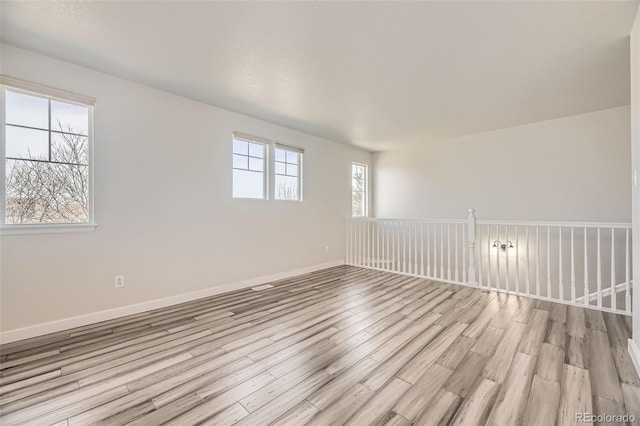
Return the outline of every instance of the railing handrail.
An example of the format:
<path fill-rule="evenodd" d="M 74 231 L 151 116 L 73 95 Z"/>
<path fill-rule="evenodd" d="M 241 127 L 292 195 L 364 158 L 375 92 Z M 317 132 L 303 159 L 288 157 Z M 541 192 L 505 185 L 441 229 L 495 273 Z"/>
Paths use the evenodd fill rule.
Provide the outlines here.
<path fill-rule="evenodd" d="M 493 225 L 526 226 L 547 226 L 567 228 L 584 228 L 631 229 L 632 225 L 631 223 L 610 222 L 572 222 L 550 221 L 529 221 L 483 220 L 477 220 L 476 223 L 482 225 Z"/>
<path fill-rule="evenodd" d="M 581 228 L 632 229 L 632 223 L 616 222 L 579 222 L 557 221 L 528 221 L 506 220 L 476 220 L 476 224 L 483 225 L 534 226 L 547 226 L 567 228 Z M 420 219 L 398 218 L 386 218 L 358 217 L 348 217 L 344 220 L 361 221 L 379 221 L 402 222 L 434 223 L 453 224 L 462 224 L 467 223 L 467 219 Z"/>
<path fill-rule="evenodd" d="M 351 221 L 371 221 L 373 222 L 378 221 L 401 222 L 431 223 L 454 224 L 463 224 L 467 223 L 467 219 L 410 219 L 382 218 L 360 217 L 348 217 L 344 220 Z"/>

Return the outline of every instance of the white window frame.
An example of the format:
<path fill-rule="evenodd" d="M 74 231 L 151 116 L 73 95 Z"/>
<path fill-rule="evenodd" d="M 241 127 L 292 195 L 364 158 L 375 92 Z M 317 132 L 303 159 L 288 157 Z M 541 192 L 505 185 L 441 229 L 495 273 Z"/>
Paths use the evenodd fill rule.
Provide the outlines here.
<path fill-rule="evenodd" d="M 264 198 L 259 198 L 237 197 L 233 196 L 233 176 L 232 174 L 231 194 L 233 200 L 244 200 L 263 201 L 274 200 L 278 202 L 288 202 L 298 203 L 303 201 L 303 196 L 304 190 L 303 186 L 304 178 L 303 174 L 304 152 L 303 148 L 293 146 L 273 141 L 269 139 L 234 130 L 232 134 L 232 147 L 234 140 L 239 140 L 251 143 L 257 143 L 265 145 L 264 172 Z M 295 200 L 281 199 L 276 197 L 275 190 L 275 162 L 275 149 L 277 148 L 298 153 L 298 198 Z M 231 173 L 235 169 L 232 163 L 231 168 Z M 232 149 L 232 159 L 234 154 Z"/>
<path fill-rule="evenodd" d="M 93 111 L 96 99 L 58 89 L 37 84 L 0 74 L 0 124 L 2 135 L 0 142 L 0 150 L 3 154 L 3 158 L 0 164 L 0 174 L 2 181 L 0 199 L 0 235 L 14 235 L 83 232 L 91 232 L 96 228 L 94 202 L 94 186 Z M 88 213 L 87 222 L 71 223 L 44 223 L 22 224 L 5 224 L 6 181 L 5 170 L 6 157 L 5 140 L 6 120 L 5 101 L 5 94 L 7 90 L 12 92 L 41 97 L 66 103 L 75 104 L 88 107 L 88 176 L 89 182 Z"/>
<path fill-rule="evenodd" d="M 367 164 L 356 162 L 352 162 L 351 167 L 351 177 L 350 181 L 352 186 L 351 189 L 351 197 L 352 217 L 369 217 L 369 167 Z M 356 215 L 353 209 L 353 196 L 354 192 L 353 183 L 353 166 L 359 166 L 364 168 L 364 177 L 363 181 L 364 185 L 363 193 L 364 201 L 364 215 Z"/>
<path fill-rule="evenodd" d="M 245 197 L 238 197 L 233 195 L 233 170 L 244 170 L 246 169 L 237 169 L 232 165 L 232 184 L 231 191 L 233 200 L 253 200 L 260 201 L 269 199 L 269 163 L 271 141 L 267 139 L 240 132 L 233 132 L 232 143 L 232 160 L 234 155 L 243 155 L 233 153 L 233 141 L 237 140 L 250 143 L 264 145 L 263 172 L 262 170 L 263 178 L 263 197 L 259 198 Z M 249 158 L 256 158 L 249 155 L 245 155 Z M 261 173 L 258 171 L 253 171 L 256 173 Z M 246 170 L 251 171 L 247 169 Z"/>
<path fill-rule="evenodd" d="M 277 201 L 303 202 L 303 172 L 304 150 L 300 148 L 294 147 L 277 142 L 273 144 L 274 155 L 273 153 L 273 176 L 274 182 L 273 186 L 274 190 L 273 199 Z M 277 162 L 275 154 L 275 149 L 280 149 L 298 154 L 298 166 L 297 181 L 297 197 L 295 200 L 291 200 L 277 197 L 275 185 L 276 168 L 275 163 Z M 285 158 L 285 168 L 287 163 Z M 284 177 L 289 175 L 280 175 Z M 293 175 L 288 177 L 294 177 Z"/>

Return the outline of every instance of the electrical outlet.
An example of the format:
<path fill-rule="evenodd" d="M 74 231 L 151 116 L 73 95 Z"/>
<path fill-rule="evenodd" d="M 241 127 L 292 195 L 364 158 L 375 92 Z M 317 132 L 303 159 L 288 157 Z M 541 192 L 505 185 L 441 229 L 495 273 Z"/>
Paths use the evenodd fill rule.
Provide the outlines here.
<path fill-rule="evenodd" d="M 125 283 L 125 279 L 124 275 L 120 275 L 115 277 L 115 288 L 119 288 L 124 287 Z"/>
<path fill-rule="evenodd" d="M 329 253 L 329 246 L 325 246 L 324 251 L 326 252 L 324 253 Z"/>

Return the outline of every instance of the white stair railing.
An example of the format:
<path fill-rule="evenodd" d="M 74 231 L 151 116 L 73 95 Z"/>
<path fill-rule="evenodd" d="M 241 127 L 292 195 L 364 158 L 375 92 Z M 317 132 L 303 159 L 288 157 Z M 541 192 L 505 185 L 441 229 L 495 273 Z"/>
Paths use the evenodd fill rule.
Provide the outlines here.
<path fill-rule="evenodd" d="M 631 314 L 632 273 L 631 268 L 631 225 L 623 223 L 530 222 L 477 220 L 474 209 L 470 209 L 466 220 L 421 220 L 356 218 L 347 220 L 347 244 L 346 263 L 353 265 L 497 291 L 624 314 Z"/>

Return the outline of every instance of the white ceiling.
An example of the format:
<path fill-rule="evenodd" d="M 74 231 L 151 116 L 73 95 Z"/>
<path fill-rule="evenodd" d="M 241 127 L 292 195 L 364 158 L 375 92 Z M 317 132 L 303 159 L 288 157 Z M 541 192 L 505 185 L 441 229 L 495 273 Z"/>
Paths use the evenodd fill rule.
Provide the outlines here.
<path fill-rule="evenodd" d="M 0 7 L 2 41 L 212 104 L 343 143 L 351 143 L 372 150 L 390 149 L 409 143 L 425 142 L 629 104 L 629 35 L 638 1 L 566 2 L 481 2 L 114 2 L 0 2 Z"/>

